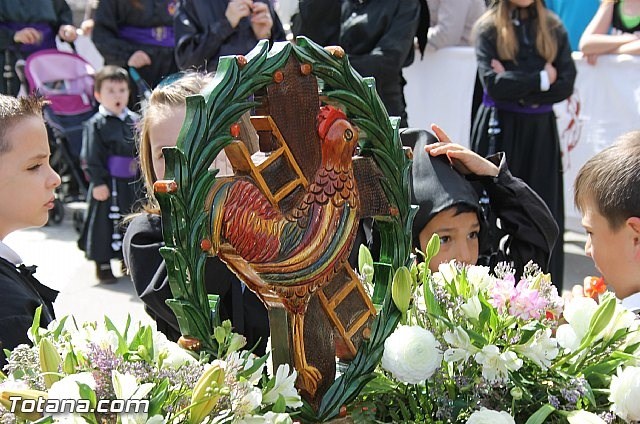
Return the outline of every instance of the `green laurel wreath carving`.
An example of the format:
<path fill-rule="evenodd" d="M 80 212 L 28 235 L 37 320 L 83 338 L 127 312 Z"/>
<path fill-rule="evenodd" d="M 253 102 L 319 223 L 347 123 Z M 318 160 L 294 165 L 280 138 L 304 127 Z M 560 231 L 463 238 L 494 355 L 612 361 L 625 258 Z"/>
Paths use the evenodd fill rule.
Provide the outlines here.
<path fill-rule="evenodd" d="M 341 407 L 354 399 L 370 379 L 382 355 L 385 340 L 399 322 L 400 313 L 391 300 L 387 288 L 396 269 L 409 264 L 411 247 L 411 224 L 416 211 L 410 204 L 410 183 L 411 161 L 404 152 L 399 138 L 397 118 L 390 120 L 376 91 L 374 79 L 361 77 L 350 65 L 347 57 L 336 57 L 305 37 L 298 37 L 297 44 L 276 43 L 270 51 L 268 42 L 262 40 L 247 56 L 247 63 L 241 67 L 235 57 L 221 57 L 214 81 L 202 95 L 191 96 L 187 101 L 186 117 L 175 148 L 165 148 L 166 179 L 177 182 L 177 189 L 169 193 L 156 193 L 162 212 L 165 247 L 160 250 L 166 262 L 170 285 L 174 298 L 167 302 L 177 316 L 182 334 L 199 339 L 205 352 L 215 358 L 218 346 L 213 336 L 216 317 L 205 288 L 204 271 L 207 255 L 200 246 L 202 240 L 208 238 L 204 208 L 206 197 L 215 180 L 216 170 L 208 171 L 209 166 L 221 150 L 233 140 L 229 128 L 247 111 L 257 104 L 249 98 L 253 93 L 272 83 L 274 72 L 283 67 L 292 53 L 302 63 L 311 63 L 313 74 L 324 82 L 324 95 L 332 102 L 339 103 L 361 131 L 361 155 L 371 156 L 383 173 L 383 189 L 394 211 L 391 216 L 376 218 L 381 234 L 381 258 L 376 268 L 373 302 L 382 306 L 372 325 L 370 339 L 361 345 L 356 356 L 347 369 L 334 383 L 324 397 L 317 413 L 305 408 L 302 415 L 308 420 L 321 422 L 337 416 Z"/>

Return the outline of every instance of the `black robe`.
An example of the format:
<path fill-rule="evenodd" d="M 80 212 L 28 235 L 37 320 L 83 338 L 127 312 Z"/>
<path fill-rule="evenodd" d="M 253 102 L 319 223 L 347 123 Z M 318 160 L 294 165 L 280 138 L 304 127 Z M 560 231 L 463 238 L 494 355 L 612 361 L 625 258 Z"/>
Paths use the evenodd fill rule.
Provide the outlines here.
<path fill-rule="evenodd" d="M 128 68 L 127 61 L 135 51 L 141 50 L 148 54 L 152 62 L 151 64 L 137 69 L 142 79 L 153 89 L 163 78 L 174 73 L 178 70 L 174 57 L 174 48 L 134 42 L 120 38 L 118 31 L 121 26 L 131 26 L 144 28 L 165 27 L 173 27 L 173 15 L 175 11 L 175 0 L 140 0 L 141 8 L 136 7 L 131 0 L 100 0 L 94 19 L 95 25 L 92 35 L 92 39 L 96 47 L 105 59 L 105 64 Z M 134 89 L 131 93 L 137 93 Z"/>
<path fill-rule="evenodd" d="M 402 75 L 402 68 L 411 64 L 414 58 L 414 37 L 417 31 L 421 12 L 420 0 L 389 1 L 385 0 L 342 0 L 339 22 L 335 22 L 339 0 L 307 0 L 300 3 L 300 11 L 294 21 L 294 35 L 304 35 L 321 44 L 328 45 L 339 44 L 348 55 L 349 60 L 354 69 L 362 76 L 375 78 L 377 91 L 390 116 L 402 117 L 401 126 L 407 127 L 406 105 L 403 92 L 406 82 Z M 318 13 L 325 8 L 325 13 Z"/>
<path fill-rule="evenodd" d="M 0 370 L 5 366 L 6 360 L 3 349 L 11 350 L 20 344 L 31 344 L 26 334 L 32 324 L 34 315 L 37 307 L 42 306 L 42 310 L 40 318 L 40 326 L 45 327 L 55 318 L 53 304 L 59 292 L 43 285 L 32 275 L 35 271 L 35 267 L 16 266 L 4 258 L 0 258 Z"/>
<path fill-rule="evenodd" d="M 242 18 L 236 28 L 232 28 L 225 16 L 225 12 L 228 4 L 228 0 L 182 0 L 174 19 L 176 42 L 175 57 L 180 69 L 197 68 L 213 71 L 217 68 L 219 57 L 227 55 L 242 55 L 246 54 L 255 47 L 258 41 L 253 32 L 249 17 Z M 285 41 L 285 33 L 281 22 L 270 1 L 266 0 L 259 0 L 268 5 L 273 21 L 270 41 Z"/>
<path fill-rule="evenodd" d="M 16 95 L 20 87 L 20 83 L 14 72 L 15 65 L 18 55 L 25 60 L 29 53 L 19 52 L 20 44 L 14 42 L 13 38 L 16 31 L 11 29 L 1 27 L 1 23 L 44 23 L 49 25 L 54 35 L 56 35 L 61 25 L 72 24 L 72 13 L 65 0 L 1 0 L 0 5 L 0 51 L 0 70 L 4 70 L 5 63 L 9 64 L 13 75 L 9 78 L 4 77 L 0 78 L 0 93 L 5 94 Z"/>
<path fill-rule="evenodd" d="M 560 236 L 553 253 L 550 268 L 554 282 L 561 290 L 564 270 L 563 245 L 564 221 L 564 194 L 560 144 L 554 111 L 534 114 L 509 111 L 497 107 L 497 118 L 501 132 L 496 137 L 495 151 L 504 151 L 511 172 L 530 186 L 546 203 L 558 224 Z M 519 45 L 517 61 L 503 61 L 506 72 L 498 74 L 491 68 L 491 60 L 498 58 L 496 42 L 496 29 L 492 26 L 483 27 L 477 37 L 475 46 L 481 82 L 485 91 L 496 101 L 509 102 L 522 106 L 551 105 L 567 98 L 572 94 L 576 72 L 566 31 L 555 16 L 550 16 L 549 21 L 558 44 L 558 53 L 552 64 L 557 70 L 557 78 L 548 91 L 540 91 L 540 71 L 545 67 L 545 59 L 538 54 L 535 45 L 535 30 L 530 19 L 521 20 L 516 29 Z M 482 104 L 477 112 L 472 131 L 472 149 L 485 157 L 490 152 L 490 137 L 488 133 L 492 109 Z"/>
<path fill-rule="evenodd" d="M 78 242 L 79 248 L 85 251 L 87 258 L 98 263 L 107 263 L 111 259 L 122 259 L 122 251 L 113 248 L 111 244 L 114 230 L 114 221 L 109 216 L 113 196 L 105 201 L 96 201 L 91 194 L 94 187 L 106 184 L 112 192 L 112 179 L 107 166 L 108 157 L 114 155 L 134 158 L 137 156 L 134 138 L 134 126 L 138 116 L 131 111 L 125 122 L 114 116 L 98 112 L 89 120 L 85 123 L 83 137 L 83 152 L 81 156 L 86 162 L 85 169 L 90 181 L 87 197 L 88 206 L 82 233 Z M 117 194 L 117 204 L 122 216 L 129 214 L 134 208 L 135 203 L 140 197 L 142 192 L 138 175 L 131 178 L 115 178 Z M 115 230 L 121 237 L 124 231 L 118 225 Z"/>
<path fill-rule="evenodd" d="M 520 179 L 512 175 L 507 164 L 508 160 L 502 152 L 487 158 L 500 168 L 497 177 L 465 177 L 452 167 L 445 156 L 433 157 L 424 152 L 425 145 L 437 141 L 434 136 L 423 130 L 408 129 L 401 133 L 403 144 L 413 148 L 415 152 L 412 171 L 412 203 L 419 205 L 419 209 L 413 223 L 414 247 L 419 247 L 418 235 L 430 220 L 438 213 L 456 205 L 465 204 L 478 210 L 481 229 L 479 237 L 480 256 L 477 264 L 493 267 L 499 262 L 507 261 L 515 268 L 517 275 L 521 275 L 524 266 L 530 261 L 537 263 L 544 272 L 548 272 L 551 252 L 558 237 L 558 228 L 548 208 L 539 196 Z M 480 208 L 478 192 L 484 189 L 490 195 L 490 212 L 501 220 L 501 229 L 496 228 L 491 220 L 484 219 L 485 210 Z M 497 246 L 492 240 L 506 237 L 505 241 Z"/>
<path fill-rule="evenodd" d="M 158 330 L 162 332 L 171 340 L 177 340 L 180 336 L 179 326 L 172 310 L 166 305 L 165 300 L 173 298 L 169 285 L 165 263 L 159 252 L 160 247 L 164 246 L 160 216 L 152 214 L 141 214 L 132 219 L 127 228 L 124 241 L 124 257 L 137 293 L 145 305 L 145 309 L 156 321 Z M 217 256 L 207 259 L 205 271 L 207 292 L 220 295 L 220 315 L 222 320 L 230 319 L 236 332 L 244 335 L 247 339 L 247 349 L 259 343 L 254 353 L 261 355 L 265 353 L 269 330 L 268 314 L 265 307 L 255 294 L 248 288 L 243 289 L 240 281 Z"/>

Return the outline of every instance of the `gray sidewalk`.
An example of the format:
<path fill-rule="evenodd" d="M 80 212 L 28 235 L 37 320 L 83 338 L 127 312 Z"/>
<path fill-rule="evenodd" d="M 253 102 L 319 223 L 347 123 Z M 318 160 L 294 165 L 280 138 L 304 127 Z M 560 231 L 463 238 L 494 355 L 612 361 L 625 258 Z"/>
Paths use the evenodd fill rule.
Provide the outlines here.
<path fill-rule="evenodd" d="M 115 323 L 124 323 L 128 313 L 134 319 L 149 323 L 153 322 L 144 311 L 142 303 L 138 298 L 129 277 L 121 276 L 116 284 L 106 285 L 101 284 L 96 280 L 94 264 L 86 260 L 83 253 L 76 246 L 77 234 L 73 227 L 71 217 L 73 205 L 65 205 L 66 211 L 65 221 L 58 225 L 53 224 L 42 228 L 23 230 L 9 235 L 4 241 L 21 256 L 26 264 L 37 264 L 38 268 L 36 276 L 44 283 L 60 291 L 55 307 L 58 317 L 72 313 L 79 322 L 101 320 L 107 314 Z M 575 283 L 581 283 L 585 275 L 598 275 L 590 259 L 584 255 L 585 235 L 570 232 L 565 234 L 565 288 Z"/>

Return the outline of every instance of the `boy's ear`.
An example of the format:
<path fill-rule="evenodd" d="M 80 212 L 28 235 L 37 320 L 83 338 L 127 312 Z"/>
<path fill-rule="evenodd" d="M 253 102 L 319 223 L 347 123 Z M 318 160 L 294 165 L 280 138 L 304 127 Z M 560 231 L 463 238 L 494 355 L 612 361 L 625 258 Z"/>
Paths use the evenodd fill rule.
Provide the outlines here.
<path fill-rule="evenodd" d="M 631 217 L 626 220 L 625 225 L 631 230 L 631 234 L 633 239 L 634 257 L 640 262 L 640 217 Z"/>
<path fill-rule="evenodd" d="M 98 91 L 94 91 L 94 97 L 98 103 L 102 103 L 101 101 L 101 97 L 99 92 Z"/>

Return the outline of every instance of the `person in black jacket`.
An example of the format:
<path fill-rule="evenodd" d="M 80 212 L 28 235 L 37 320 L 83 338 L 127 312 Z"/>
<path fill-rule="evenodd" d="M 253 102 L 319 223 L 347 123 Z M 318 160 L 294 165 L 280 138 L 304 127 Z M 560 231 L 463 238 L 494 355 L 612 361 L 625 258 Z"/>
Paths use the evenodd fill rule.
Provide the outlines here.
<path fill-rule="evenodd" d="M 14 69 L 17 59 L 26 59 L 31 54 L 39 50 L 56 48 L 56 34 L 63 41 L 73 42 L 77 39 L 76 29 L 72 24 L 72 13 L 65 0 L 1 0 L 0 5 L 0 71 L 3 71 L 3 76 L 0 80 L 0 93 L 16 96 L 20 88 L 20 83 Z"/>
<path fill-rule="evenodd" d="M 299 13 L 293 17 L 293 31 L 296 36 L 303 35 L 322 45 L 340 45 L 347 54 L 351 65 L 362 76 L 375 78 L 377 91 L 390 116 L 401 117 L 400 127 L 407 127 L 406 105 L 403 92 L 406 82 L 402 75 L 402 68 L 411 64 L 414 59 L 414 37 L 417 31 L 421 14 L 425 12 L 419 0 L 390 1 L 386 0 L 303 0 L 299 2 Z"/>
<path fill-rule="evenodd" d="M 158 330 L 162 332 L 171 340 L 177 340 L 181 334 L 175 315 L 164 301 L 173 298 L 168 282 L 166 265 L 158 250 L 164 245 L 162 233 L 162 222 L 159 207 L 153 193 L 153 183 L 165 175 L 162 148 L 175 145 L 186 113 L 186 97 L 200 92 L 211 77 L 196 73 L 188 73 L 178 80 L 155 89 L 149 101 L 149 106 L 143 118 L 140 140 L 140 163 L 147 191 L 147 201 L 142 212 L 130 217 L 123 244 L 124 257 L 137 293 L 145 305 L 146 311 L 155 319 Z M 205 267 L 205 281 L 207 293 L 220 295 L 220 316 L 222 320 L 230 319 L 235 331 L 246 337 L 248 349 L 256 346 L 255 354 L 264 355 L 269 334 L 269 322 L 266 308 L 254 293 L 243 285 L 219 258 L 213 257 L 207 260 Z M 212 165 L 223 174 L 233 171 L 225 156 L 222 152 Z M 252 137 L 241 137 L 246 140 Z"/>
<path fill-rule="evenodd" d="M 270 0 L 181 0 L 174 20 L 176 43 L 175 55 L 177 63 L 180 69 L 198 68 L 213 72 L 217 67 L 219 57 L 226 55 L 244 55 L 254 48 L 259 40 L 266 39 L 272 41 L 285 41 L 285 32 Z"/>
<path fill-rule="evenodd" d="M 563 242 L 564 226 L 564 194 L 560 144 L 553 104 L 566 99 L 572 94 L 576 73 L 567 33 L 559 19 L 544 6 L 543 0 L 501 0 L 496 2 L 477 23 L 474 29 L 476 42 L 475 47 L 480 79 L 484 90 L 482 103 L 477 111 L 472 128 L 471 148 L 482 156 L 490 155 L 498 151 L 505 151 L 510 171 L 530 186 L 546 203 L 558 224 L 560 235 L 551 259 L 551 271 L 554 282 L 561 288 L 564 268 Z"/>
<path fill-rule="evenodd" d="M 434 233 L 439 235 L 441 240 L 440 252 L 430 263 L 431 271 L 438 271 L 438 264 L 455 259 L 464 263 L 495 267 L 496 263 L 505 261 L 515 268 L 518 276 L 529 261 L 537 263 L 543 271 L 547 272 L 552 249 L 558 237 L 558 228 L 549 210 L 540 197 L 521 180 L 513 176 L 509 171 L 504 153 L 498 153 L 486 159 L 464 147 L 450 142 L 448 136 L 438 127 L 433 124 L 432 128 L 437 137 L 427 131 L 410 129 L 402 134 L 403 143 L 414 148 L 414 155 L 412 175 L 412 203 L 420 206 L 413 223 L 414 246 L 424 251 L 429 240 Z M 485 218 L 478 194 L 483 188 L 489 194 L 491 213 L 499 218 L 501 225 L 499 238 L 503 239 L 497 249 L 491 242 L 491 233 L 496 231 Z"/>
<path fill-rule="evenodd" d="M 153 88 L 165 77 L 178 71 L 174 56 L 175 39 L 173 29 L 173 16 L 176 10 L 176 0 L 100 0 L 93 19 L 94 23 L 92 34 L 92 39 L 96 47 L 105 59 L 105 65 L 110 65 L 135 68 L 142 79 L 149 87 Z M 137 96 L 132 96 L 132 100 L 128 105 L 133 108 L 137 100 L 141 100 L 144 95 L 144 85 L 131 91 Z M 135 77 L 132 73 L 132 79 L 135 83 Z"/>
<path fill-rule="evenodd" d="M 3 349 L 10 350 L 23 343 L 30 343 L 26 333 L 31 326 L 36 309 L 42 307 L 40 325 L 46 327 L 54 318 L 53 304 L 58 292 L 41 284 L 33 277 L 34 267 L 25 267 L 18 255 L 2 242 L 8 234 L 24 228 L 42 226 L 47 222 L 49 210 L 54 207 L 54 191 L 60 184 L 60 177 L 51 167 L 49 163 L 50 152 L 46 127 L 41 113 L 43 101 L 33 97 L 23 97 L 19 99 L 0 94 L 0 370 L 6 362 Z"/>

